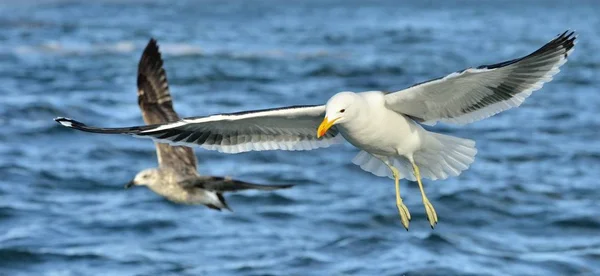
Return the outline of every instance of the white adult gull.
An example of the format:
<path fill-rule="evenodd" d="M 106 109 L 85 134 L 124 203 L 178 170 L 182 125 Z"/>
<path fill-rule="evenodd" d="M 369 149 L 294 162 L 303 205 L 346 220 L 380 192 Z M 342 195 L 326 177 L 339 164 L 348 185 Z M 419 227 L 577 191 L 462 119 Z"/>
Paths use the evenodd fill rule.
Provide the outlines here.
<path fill-rule="evenodd" d="M 486 118 L 505 110 L 518 106 L 530 95 L 552 79 L 573 49 L 576 36 L 568 30 L 534 52 L 524 57 L 495 64 L 466 69 L 441 78 L 418 84 L 398 92 L 386 93 L 379 91 L 360 92 L 340 92 L 331 97 L 325 105 L 307 106 L 298 106 L 187 118 L 175 122 L 120 128 L 106 128 L 92 127 L 68 118 L 54 119 L 64 126 L 88 132 L 115 134 L 127 134 L 162 142 L 192 146 L 229 153 L 269 150 L 308 150 L 328 146 L 340 141 L 340 136 L 362 151 L 352 160 L 363 169 L 379 176 L 387 176 L 395 179 L 396 203 L 403 226 L 408 230 L 411 216 L 400 195 L 399 180 L 404 178 L 418 182 L 427 217 L 432 229 L 438 221 L 436 211 L 426 196 L 421 179 L 425 178 L 433 180 L 457 176 L 473 162 L 476 151 L 474 141 L 436 133 L 424 129 L 420 124 L 432 125 L 438 122 L 465 124 Z"/>

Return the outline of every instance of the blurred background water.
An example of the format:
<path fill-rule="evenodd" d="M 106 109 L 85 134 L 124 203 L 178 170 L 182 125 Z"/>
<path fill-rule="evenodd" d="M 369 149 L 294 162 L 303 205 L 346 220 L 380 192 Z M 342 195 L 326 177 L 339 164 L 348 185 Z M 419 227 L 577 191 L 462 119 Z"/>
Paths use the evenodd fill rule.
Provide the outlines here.
<path fill-rule="evenodd" d="M 600 275 L 600 119 L 597 114 L 600 103 L 600 1 L 423 1 L 411 3 L 396 1 L 39 1 L 0 1 L 0 262 L 0 275 Z M 200 206 L 177 206 L 143 188 L 124 191 L 122 186 L 139 170 L 156 165 L 153 143 L 124 136 L 101 136 L 64 129 L 51 120 L 56 116 L 67 116 L 101 126 L 129 126 L 143 123 L 136 102 L 136 74 L 138 57 L 151 36 L 161 45 L 177 111 L 185 117 L 298 104 L 322 104 L 337 91 L 396 90 L 470 66 L 493 63 L 526 55 L 568 28 L 579 32 L 577 48 L 559 75 L 520 107 L 462 128 L 439 124 L 435 130 L 476 140 L 480 152 L 472 168 L 456 178 L 424 184 L 441 220 L 434 231 L 429 228 L 416 183 L 402 182 L 403 196 L 413 215 L 410 231 L 403 230 L 395 207 L 393 181 L 371 175 L 349 162 L 358 151 L 348 144 L 309 152 L 255 152 L 229 155 L 197 149 L 200 173 L 229 176 L 260 183 L 294 183 L 294 189 L 265 193 L 250 191 L 227 196 L 234 212 L 216 212 Z"/>

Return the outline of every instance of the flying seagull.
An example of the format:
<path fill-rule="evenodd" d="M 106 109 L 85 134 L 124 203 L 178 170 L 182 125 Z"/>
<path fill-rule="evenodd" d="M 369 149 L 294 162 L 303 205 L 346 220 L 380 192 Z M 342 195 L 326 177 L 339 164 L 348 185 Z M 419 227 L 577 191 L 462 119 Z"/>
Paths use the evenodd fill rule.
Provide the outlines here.
<path fill-rule="evenodd" d="M 436 133 L 424 129 L 420 124 L 433 125 L 437 122 L 465 124 L 480 120 L 519 105 L 530 95 L 552 79 L 573 49 L 576 37 L 573 32 L 567 31 L 527 56 L 495 64 L 470 68 L 436 79 L 421 83 L 397 92 L 386 93 L 379 91 L 337 93 L 324 105 L 298 106 L 187 118 L 168 123 L 119 128 L 92 127 L 68 118 L 55 118 L 57 122 L 64 126 L 88 132 L 112 134 L 126 134 L 168 143 L 194 146 L 229 153 L 269 150 L 308 150 L 328 146 L 340 141 L 340 136 L 361 150 L 352 161 L 363 169 L 379 176 L 387 176 L 395 180 L 396 202 L 403 226 L 408 230 L 411 216 L 400 195 L 399 180 L 404 178 L 418 182 L 427 217 L 432 229 L 438 221 L 436 211 L 426 196 L 421 179 L 425 178 L 433 180 L 457 176 L 471 165 L 477 152 L 474 141 Z"/>
<path fill-rule="evenodd" d="M 224 209 L 231 210 L 223 197 L 223 193 L 249 189 L 263 190 L 267 191 L 290 187 L 293 185 L 258 185 L 224 177 L 210 176 L 201 176 L 197 171 L 197 161 L 192 148 L 181 146 L 172 146 L 167 144 L 155 143 L 159 166 L 158 168 L 145 169 L 137 174 L 134 179 L 127 184 L 126 189 L 135 185 L 145 185 L 156 193 L 174 202 L 188 204 L 202 204 L 212 209 L 219 210 Z M 137 82 L 138 92 L 138 101 L 145 123 L 150 124 L 166 124 L 180 120 L 177 114 L 174 110 L 171 96 L 169 90 L 166 73 L 163 67 L 163 61 L 156 41 L 151 39 L 145 49 L 139 61 Z"/>

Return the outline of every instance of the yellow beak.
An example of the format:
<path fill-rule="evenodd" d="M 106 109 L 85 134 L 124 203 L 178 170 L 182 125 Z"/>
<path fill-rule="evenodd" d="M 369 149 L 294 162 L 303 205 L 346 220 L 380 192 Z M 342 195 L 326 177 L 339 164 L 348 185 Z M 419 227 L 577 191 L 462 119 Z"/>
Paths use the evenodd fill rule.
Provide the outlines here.
<path fill-rule="evenodd" d="M 337 118 L 331 121 L 330 122 L 326 116 L 320 125 L 317 131 L 317 138 L 320 138 L 326 134 L 326 133 L 333 125 L 339 118 Z"/>

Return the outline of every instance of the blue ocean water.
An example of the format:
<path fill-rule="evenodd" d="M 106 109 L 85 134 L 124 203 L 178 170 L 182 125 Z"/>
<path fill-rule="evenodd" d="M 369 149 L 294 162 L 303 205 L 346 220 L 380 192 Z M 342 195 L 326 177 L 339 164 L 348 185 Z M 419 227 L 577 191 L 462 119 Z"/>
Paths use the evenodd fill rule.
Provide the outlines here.
<path fill-rule="evenodd" d="M 142 1 L 24 1 L 0 2 L 0 222 L 0 275 L 600 275 L 600 119 L 597 115 L 600 104 L 600 1 L 425 1 L 410 3 L 395 1 Z M 429 228 L 416 183 L 402 182 L 403 195 L 413 217 L 408 233 L 401 226 L 395 205 L 393 181 L 371 175 L 349 162 L 358 151 L 348 144 L 307 152 L 254 152 L 232 155 L 197 149 L 200 173 L 229 176 L 259 183 L 294 183 L 296 188 L 268 193 L 251 191 L 226 196 L 234 212 L 216 212 L 203 207 L 174 205 L 144 188 L 124 190 L 122 186 L 140 170 L 157 165 L 153 144 L 126 136 L 101 136 L 61 128 L 51 118 L 67 116 L 101 126 L 126 126 L 142 124 L 136 97 L 137 60 L 150 37 L 155 37 L 161 46 L 177 112 L 185 117 L 298 104 L 322 104 L 337 91 L 396 90 L 470 66 L 493 63 L 526 55 L 568 28 L 580 33 L 574 54 L 553 81 L 531 96 L 522 107 L 464 127 L 437 125 L 436 131 L 476 140 L 479 153 L 472 167 L 458 177 L 424 184 L 441 220 L 434 231 Z"/>

